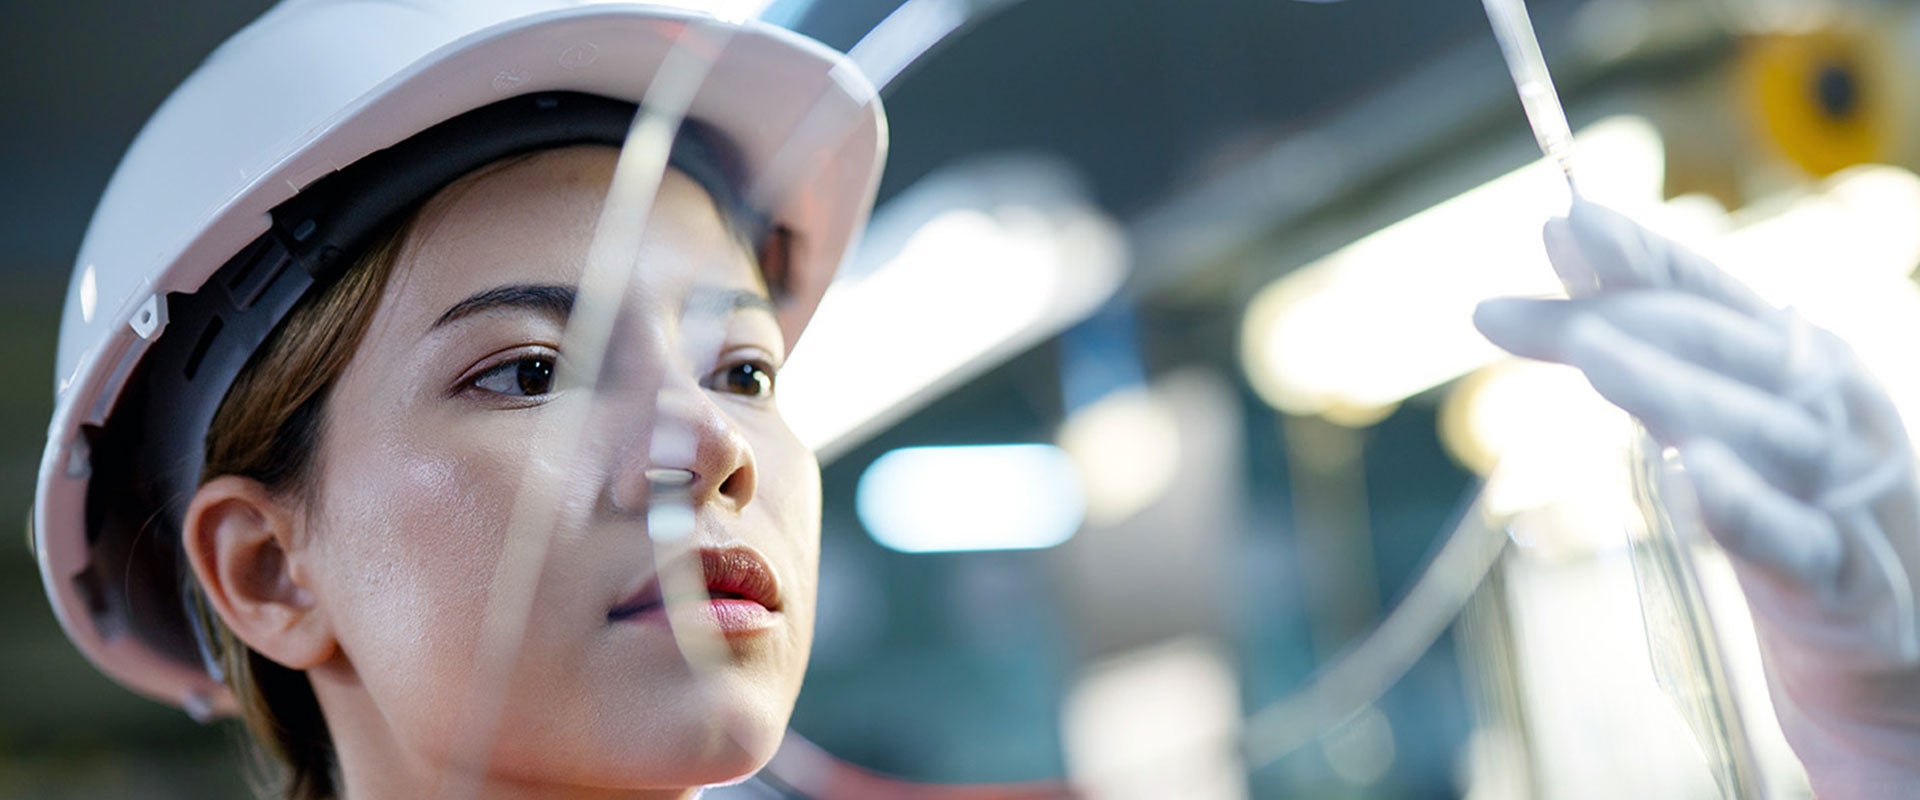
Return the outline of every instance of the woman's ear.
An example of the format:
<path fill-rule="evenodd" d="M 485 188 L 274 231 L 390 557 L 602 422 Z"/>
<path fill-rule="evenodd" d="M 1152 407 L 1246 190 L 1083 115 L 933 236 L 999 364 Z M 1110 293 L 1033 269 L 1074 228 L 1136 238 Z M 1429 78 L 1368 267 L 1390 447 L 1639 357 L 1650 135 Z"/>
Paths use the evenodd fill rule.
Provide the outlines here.
<path fill-rule="evenodd" d="M 188 507 L 182 534 L 185 551 L 209 604 L 238 638 L 271 660 L 295 671 L 313 668 L 333 655 L 337 643 L 323 611 L 308 583 L 310 574 L 302 563 L 300 525 L 304 517 L 288 501 L 276 496 L 257 480 L 229 475 L 217 477 L 201 486 Z"/>

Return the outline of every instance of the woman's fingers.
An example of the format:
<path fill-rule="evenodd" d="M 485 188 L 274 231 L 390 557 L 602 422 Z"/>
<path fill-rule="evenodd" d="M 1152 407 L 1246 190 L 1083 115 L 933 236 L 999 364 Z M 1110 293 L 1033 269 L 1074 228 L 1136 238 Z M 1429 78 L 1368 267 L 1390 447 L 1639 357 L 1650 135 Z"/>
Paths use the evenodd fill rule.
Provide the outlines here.
<path fill-rule="evenodd" d="M 1581 369 L 1600 395 L 1640 419 L 1659 440 L 1669 443 L 1704 437 L 1725 443 L 1774 484 L 1797 495 L 1815 491 L 1821 483 L 1831 441 L 1827 429 L 1804 410 L 1765 391 L 1676 356 L 1622 331 L 1584 306 L 1562 301 L 1489 301 L 1476 311 L 1475 323 L 1496 344 L 1519 355 L 1566 364 Z"/>
<path fill-rule="evenodd" d="M 1596 317 L 1643 342 L 1651 343 L 1683 360 L 1764 391 L 1781 392 L 1793 389 L 1791 346 L 1787 333 L 1710 301 L 1671 291 L 1630 291 L 1568 301 L 1505 298 L 1488 301 L 1483 307 L 1491 322 L 1530 340 L 1528 351 L 1564 346 L 1564 328 L 1582 315 Z M 1564 360 L 1522 351 L 1526 356 Z"/>
<path fill-rule="evenodd" d="M 1842 561 L 1842 540 L 1830 517 L 1771 486 L 1726 446 L 1709 438 L 1682 442 L 1678 450 L 1697 497 L 1703 522 L 1716 541 L 1740 559 L 1777 577 L 1811 587 L 1823 586 L 1832 580 Z"/>
<path fill-rule="evenodd" d="M 1543 234 L 1551 261 L 1574 295 L 1622 289 L 1673 289 L 1704 297 L 1748 315 L 1760 316 L 1774 309 L 1743 284 L 1706 259 L 1614 211 L 1582 200 L 1575 200 L 1568 217 L 1549 220 Z"/>
<path fill-rule="evenodd" d="M 1576 298 L 1591 296 L 1600 292 L 1603 287 L 1601 276 L 1594 270 L 1593 261 L 1573 232 L 1570 221 L 1567 217 L 1555 217 L 1548 220 L 1543 228 L 1542 235 L 1550 263 L 1569 295 Z"/>

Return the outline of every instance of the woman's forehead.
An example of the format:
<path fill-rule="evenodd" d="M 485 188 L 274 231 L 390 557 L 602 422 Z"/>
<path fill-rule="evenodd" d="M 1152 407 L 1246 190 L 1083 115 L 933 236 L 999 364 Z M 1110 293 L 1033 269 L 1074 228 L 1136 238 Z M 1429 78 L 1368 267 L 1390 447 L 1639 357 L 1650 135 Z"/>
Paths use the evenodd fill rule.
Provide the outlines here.
<path fill-rule="evenodd" d="M 404 315 L 434 317 L 462 299 L 496 286 L 519 284 L 577 285 L 598 228 L 619 152 L 604 145 L 556 149 L 501 162 L 469 175 L 426 203 L 402 248 L 390 300 Z M 762 290 L 754 263 L 728 229 L 705 190 L 682 173 L 670 169 L 661 177 L 658 195 L 649 207 L 630 285 L 633 292 L 659 297 L 689 294 L 696 286 Z"/>

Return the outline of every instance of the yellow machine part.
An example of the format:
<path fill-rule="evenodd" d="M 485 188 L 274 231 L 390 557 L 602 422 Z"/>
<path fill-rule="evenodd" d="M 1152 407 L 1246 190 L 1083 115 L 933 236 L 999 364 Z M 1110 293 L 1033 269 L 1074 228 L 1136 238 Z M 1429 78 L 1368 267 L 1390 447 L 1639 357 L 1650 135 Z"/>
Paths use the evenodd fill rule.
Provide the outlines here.
<path fill-rule="evenodd" d="M 1858 164 L 1895 162 L 1905 134 L 1906 105 L 1896 78 L 1906 72 L 1881 37 L 1869 32 L 1820 30 L 1811 32 L 1756 35 L 1747 40 L 1740 57 L 1747 104 L 1762 137 L 1787 160 L 1814 176 L 1826 176 Z"/>

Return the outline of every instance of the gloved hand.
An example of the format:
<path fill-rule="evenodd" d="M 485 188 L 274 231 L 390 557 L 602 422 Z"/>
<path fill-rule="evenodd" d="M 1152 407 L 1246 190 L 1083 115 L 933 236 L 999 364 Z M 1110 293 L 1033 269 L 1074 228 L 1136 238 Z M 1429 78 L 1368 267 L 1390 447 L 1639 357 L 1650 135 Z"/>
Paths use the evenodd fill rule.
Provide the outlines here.
<path fill-rule="evenodd" d="M 1920 628 L 1914 620 L 1913 584 L 1920 573 L 1920 497 L 1909 440 L 1890 400 L 1843 342 L 1788 311 L 1774 308 L 1714 265 L 1608 209 L 1577 201 L 1568 218 L 1551 221 L 1545 231 L 1549 254 L 1573 300 L 1498 299 L 1481 304 L 1474 322 L 1490 340 L 1513 353 L 1580 368 L 1599 393 L 1640 420 L 1660 445 L 1676 447 L 1707 531 L 1729 552 L 1753 615 L 1777 713 L 1819 796 L 1829 799 L 1920 797 Z"/>

